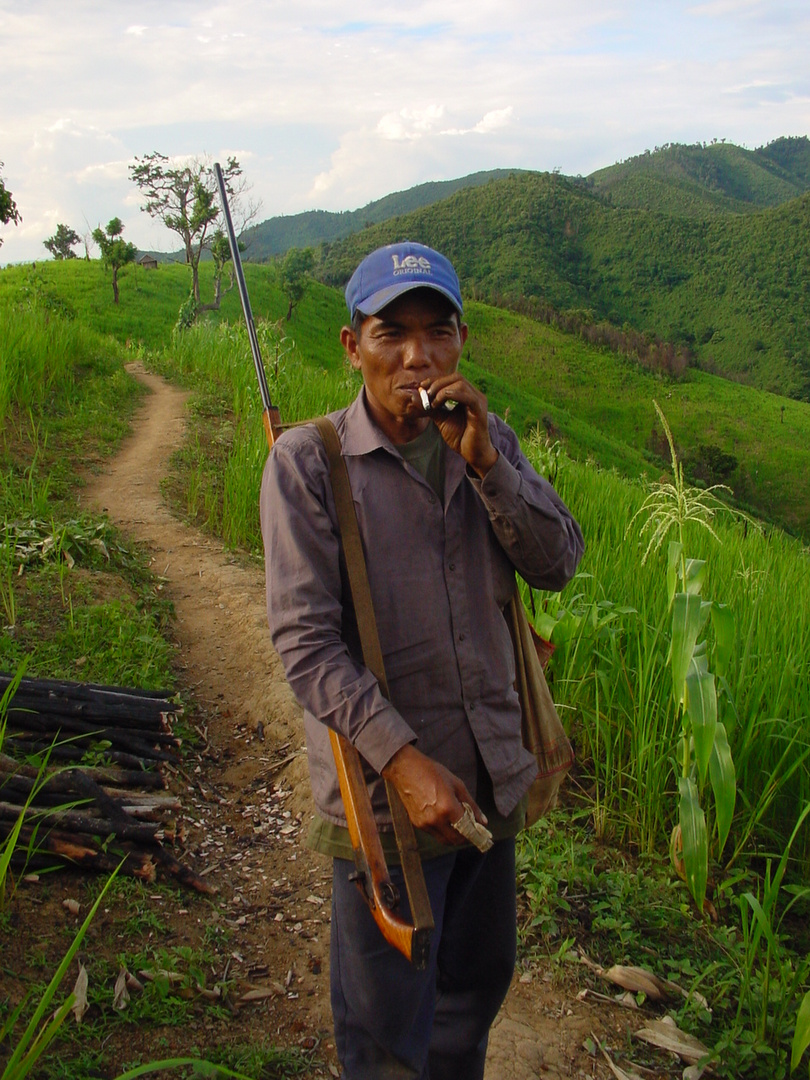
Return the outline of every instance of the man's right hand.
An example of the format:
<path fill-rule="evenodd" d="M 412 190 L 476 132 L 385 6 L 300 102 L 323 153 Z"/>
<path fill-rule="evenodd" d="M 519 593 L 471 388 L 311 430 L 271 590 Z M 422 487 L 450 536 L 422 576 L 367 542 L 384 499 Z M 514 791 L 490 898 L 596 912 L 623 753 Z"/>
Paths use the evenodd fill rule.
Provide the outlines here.
<path fill-rule="evenodd" d="M 458 821 L 464 813 L 463 803 L 470 805 L 477 821 L 484 825 L 488 820 L 474 801 L 464 783 L 449 770 L 420 752 L 412 744 L 407 744 L 397 752 L 383 769 L 382 776 L 394 784 L 414 826 L 426 832 L 448 845 L 460 845 L 467 842 L 453 827 L 453 823 Z"/>

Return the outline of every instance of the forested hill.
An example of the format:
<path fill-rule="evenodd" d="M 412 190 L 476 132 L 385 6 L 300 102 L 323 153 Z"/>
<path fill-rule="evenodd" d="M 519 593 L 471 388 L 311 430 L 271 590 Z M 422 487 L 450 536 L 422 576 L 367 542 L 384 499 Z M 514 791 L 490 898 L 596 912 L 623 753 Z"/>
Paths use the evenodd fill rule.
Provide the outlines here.
<path fill-rule="evenodd" d="M 810 246 L 810 191 L 773 208 L 737 213 L 691 216 L 612 205 L 578 181 L 547 173 L 522 173 L 460 191 L 446 200 L 374 226 L 323 248 L 319 277 L 331 285 L 343 285 L 361 257 L 378 245 L 406 238 L 425 242 L 446 252 L 454 261 L 468 295 L 518 307 L 533 299 L 560 309 L 584 309 L 584 317 L 630 325 L 689 348 L 705 368 L 775 392 L 810 400 Z"/>
<path fill-rule="evenodd" d="M 810 140 L 806 137 L 783 137 L 753 151 L 723 142 L 690 145 L 668 144 L 575 180 L 616 207 L 640 208 L 681 216 L 710 216 L 718 213 L 741 212 L 775 206 L 792 199 L 810 189 Z M 336 213 L 320 210 L 270 218 L 244 233 L 247 260 L 263 261 L 292 247 L 314 246 L 342 238 L 367 227 L 436 203 L 467 187 L 475 187 L 520 173 L 525 170 L 499 169 L 471 174 L 458 179 L 428 183 L 391 194 L 355 210 Z"/>
<path fill-rule="evenodd" d="M 670 144 L 593 173 L 585 181 L 588 189 L 605 198 L 614 206 L 645 209 L 672 214 L 704 217 L 720 213 L 737 213 L 779 205 L 810 190 L 810 140 L 806 137 L 781 138 L 752 151 L 724 142 L 701 145 Z"/>
<path fill-rule="evenodd" d="M 510 175 L 518 170 L 500 169 L 475 173 L 458 179 L 425 183 L 403 191 L 392 193 L 357 210 L 336 213 L 319 210 L 308 211 L 293 215 L 270 218 L 246 231 L 242 238 L 246 246 L 246 258 L 253 261 L 263 261 L 272 256 L 283 253 L 292 247 L 308 247 L 345 237 L 366 227 L 440 201 L 466 187 L 475 187 Z"/>

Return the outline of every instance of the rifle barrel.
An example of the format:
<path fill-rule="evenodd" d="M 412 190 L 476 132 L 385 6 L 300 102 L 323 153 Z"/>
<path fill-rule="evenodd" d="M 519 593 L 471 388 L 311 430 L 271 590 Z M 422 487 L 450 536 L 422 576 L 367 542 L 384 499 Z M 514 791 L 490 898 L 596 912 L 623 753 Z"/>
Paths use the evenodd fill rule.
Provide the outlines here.
<path fill-rule="evenodd" d="M 275 408 L 272 404 L 255 328 L 249 297 L 243 271 L 240 254 L 231 216 L 223 173 L 219 163 L 214 163 L 214 171 L 222 205 L 226 228 L 243 311 L 248 331 L 248 335 L 263 406 L 265 413 L 271 413 Z"/>

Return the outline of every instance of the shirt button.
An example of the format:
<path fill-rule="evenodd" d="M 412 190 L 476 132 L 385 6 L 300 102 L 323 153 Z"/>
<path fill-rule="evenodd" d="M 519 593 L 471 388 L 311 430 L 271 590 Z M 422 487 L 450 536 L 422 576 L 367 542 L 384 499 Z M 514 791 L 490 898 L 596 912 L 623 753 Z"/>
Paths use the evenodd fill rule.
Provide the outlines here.
<path fill-rule="evenodd" d="M 475 710 L 475 704 L 474 702 L 469 704 L 469 711 L 471 712 Z"/>
<path fill-rule="evenodd" d="M 455 570 L 455 564 L 454 562 L 450 562 L 448 566 L 448 568 L 451 572 Z"/>
<path fill-rule="evenodd" d="M 458 637 L 458 641 L 462 642 L 465 640 L 465 636 L 467 636 L 463 633 L 460 633 Z"/>

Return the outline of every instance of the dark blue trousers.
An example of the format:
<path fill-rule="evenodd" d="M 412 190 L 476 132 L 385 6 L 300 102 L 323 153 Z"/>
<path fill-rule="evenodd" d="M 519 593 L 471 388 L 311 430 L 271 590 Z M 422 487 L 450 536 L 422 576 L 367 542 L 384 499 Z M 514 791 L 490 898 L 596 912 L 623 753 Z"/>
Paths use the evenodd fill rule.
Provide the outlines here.
<path fill-rule="evenodd" d="M 483 1080 L 488 1031 L 506 994 L 514 968 L 516 951 L 515 847 L 513 839 L 497 842 L 486 855 L 469 848 L 422 862 L 436 927 L 428 967 L 420 973 L 383 939 L 356 885 L 348 880 L 355 864 L 342 859 L 334 859 L 331 938 L 331 992 L 337 1050 L 344 1080 Z M 407 897 L 399 867 L 391 867 L 391 876 L 401 893 L 403 914 L 408 919 Z"/>

